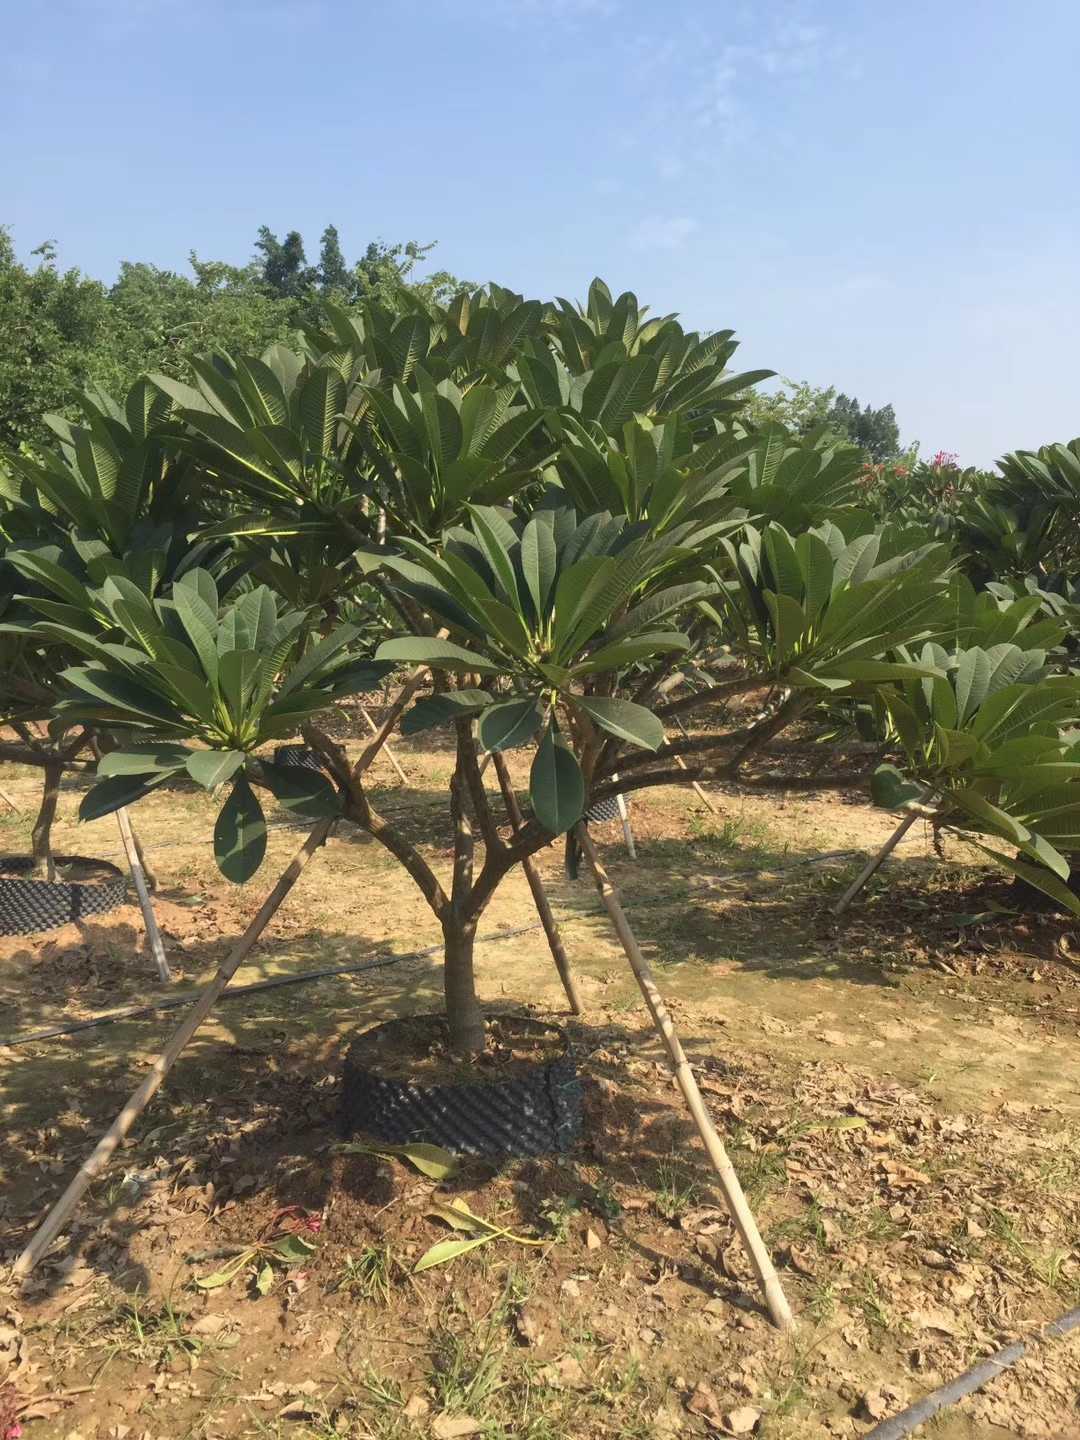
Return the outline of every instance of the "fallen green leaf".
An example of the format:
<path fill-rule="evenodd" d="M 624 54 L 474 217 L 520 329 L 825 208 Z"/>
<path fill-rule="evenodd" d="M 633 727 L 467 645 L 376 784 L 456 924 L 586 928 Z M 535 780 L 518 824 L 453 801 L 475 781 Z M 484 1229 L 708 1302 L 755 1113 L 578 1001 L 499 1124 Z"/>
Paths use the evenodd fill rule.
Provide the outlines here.
<path fill-rule="evenodd" d="M 453 1178 L 460 1171 L 461 1163 L 459 1157 L 437 1145 L 419 1142 L 401 1146 L 381 1146 L 375 1147 L 356 1142 L 337 1147 L 337 1154 L 363 1153 L 404 1159 L 410 1162 L 417 1170 L 431 1178 L 441 1181 Z"/>
<path fill-rule="evenodd" d="M 449 1240 L 437 1243 L 422 1255 L 414 1267 L 414 1274 L 448 1262 L 496 1238 L 493 1234 L 483 1234 L 467 1240 Z"/>

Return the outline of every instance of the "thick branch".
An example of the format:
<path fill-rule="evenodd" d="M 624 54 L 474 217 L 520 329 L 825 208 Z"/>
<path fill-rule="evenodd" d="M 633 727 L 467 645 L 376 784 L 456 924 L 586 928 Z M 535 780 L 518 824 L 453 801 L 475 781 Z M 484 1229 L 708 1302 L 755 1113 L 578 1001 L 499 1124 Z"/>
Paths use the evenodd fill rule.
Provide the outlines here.
<path fill-rule="evenodd" d="M 457 774 L 464 779 L 487 852 L 498 851 L 504 848 L 481 775 L 471 718 L 456 721 L 457 745 Z"/>
<path fill-rule="evenodd" d="M 18 745 L 10 742 L 0 742 L 0 760 L 42 766 L 51 764 L 56 758 L 56 752 Z M 87 761 L 66 760 L 62 762 L 64 770 L 85 771 L 92 768 L 91 763 Z"/>
<path fill-rule="evenodd" d="M 735 698 L 740 695 L 769 687 L 773 682 L 766 677 L 756 676 L 743 676 L 695 692 L 657 708 L 655 713 L 662 719 L 682 714 L 710 703 Z"/>
<path fill-rule="evenodd" d="M 437 877 L 416 848 L 392 825 L 372 807 L 365 792 L 361 778 L 355 770 L 350 778 L 344 815 L 367 831 L 402 864 L 414 881 L 437 918 L 441 919 L 450 901 Z"/>
<path fill-rule="evenodd" d="M 454 827 L 454 858 L 451 900 L 454 908 L 460 913 L 464 914 L 471 898 L 475 850 L 475 841 L 465 799 L 465 785 L 460 773 L 456 772 L 451 782 L 451 811 Z"/>
<path fill-rule="evenodd" d="M 743 765 L 793 722 L 813 703 L 813 696 L 798 692 L 788 697 L 773 716 L 757 724 L 750 729 L 746 742 L 730 763 L 731 776 L 737 776 Z"/>

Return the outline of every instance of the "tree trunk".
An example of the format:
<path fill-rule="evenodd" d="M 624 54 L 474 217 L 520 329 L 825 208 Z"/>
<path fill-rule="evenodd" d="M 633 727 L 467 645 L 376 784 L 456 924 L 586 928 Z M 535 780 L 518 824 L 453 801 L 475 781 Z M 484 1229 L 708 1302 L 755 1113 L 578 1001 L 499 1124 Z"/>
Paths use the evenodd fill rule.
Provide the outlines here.
<path fill-rule="evenodd" d="M 482 1052 L 484 1045 L 483 1019 L 475 991 L 474 960 L 475 921 L 464 923 L 451 910 L 443 920 L 444 946 L 444 993 L 451 1046 L 456 1054 L 475 1055 Z"/>
<path fill-rule="evenodd" d="M 38 815 L 32 830 L 32 852 L 35 876 L 53 881 L 56 877 L 51 844 L 51 832 L 56 813 L 64 764 L 58 760 L 50 760 L 43 766 L 44 780 L 43 795 Z"/>

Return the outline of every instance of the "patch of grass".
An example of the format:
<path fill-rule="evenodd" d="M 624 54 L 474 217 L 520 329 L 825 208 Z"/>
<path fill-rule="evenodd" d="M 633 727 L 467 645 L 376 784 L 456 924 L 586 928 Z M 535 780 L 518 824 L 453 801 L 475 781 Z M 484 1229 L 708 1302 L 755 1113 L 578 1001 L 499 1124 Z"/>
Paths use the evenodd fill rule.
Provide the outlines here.
<path fill-rule="evenodd" d="M 692 814 L 689 819 L 689 828 L 694 841 L 702 847 L 710 851 L 728 854 L 738 851 L 760 852 L 775 846 L 776 838 L 770 828 L 764 821 L 741 814 L 717 817 Z"/>
<path fill-rule="evenodd" d="M 584 1197 L 590 1209 L 607 1222 L 612 1222 L 620 1218 L 623 1212 L 622 1204 L 615 1195 L 611 1181 L 605 1176 L 601 1176 L 590 1188 L 589 1193 Z"/>
<path fill-rule="evenodd" d="M 105 1355 L 95 1378 L 99 1378 L 114 1359 L 121 1355 L 162 1368 L 177 1358 L 185 1358 L 193 1369 L 204 1350 L 234 1343 L 231 1338 L 200 1336 L 188 1331 L 189 1312 L 174 1306 L 169 1297 L 152 1306 L 137 1289 L 130 1298 L 113 1309 L 98 1329 L 105 1334 Z"/>
<path fill-rule="evenodd" d="M 355 1258 L 347 1253 L 335 1286 L 340 1291 L 356 1295 L 385 1304 L 389 1304 L 393 1281 L 401 1270 L 400 1263 L 387 1246 L 368 1246 Z"/>
<path fill-rule="evenodd" d="M 873 1275 L 865 1275 L 861 1285 L 851 1291 L 851 1301 L 863 1315 L 871 1332 L 882 1332 L 888 1330 L 891 1322 L 890 1314 L 886 1304 L 878 1289 L 877 1283 Z"/>
<path fill-rule="evenodd" d="M 687 1173 L 680 1161 L 673 1155 L 658 1161 L 656 1190 L 654 1203 L 658 1214 L 668 1221 L 675 1221 L 690 1208 L 698 1196 L 700 1186 Z"/>
<path fill-rule="evenodd" d="M 755 1139 L 745 1127 L 739 1126 L 733 1131 L 730 1155 L 746 1195 L 752 1206 L 760 1205 L 765 1198 L 786 1188 L 788 1182 L 785 1152 L 773 1146 L 759 1148 Z"/>
<path fill-rule="evenodd" d="M 822 1280 L 814 1286 L 807 1303 L 806 1312 L 815 1323 L 822 1324 L 830 1321 L 836 1312 L 838 1289 L 837 1282 L 830 1280 Z"/>
<path fill-rule="evenodd" d="M 576 1197 L 553 1197 L 544 1203 L 540 1212 L 542 1218 L 551 1229 L 552 1237 L 557 1242 L 565 1242 L 569 1235 L 569 1220 L 580 1211 L 580 1203 Z"/>
<path fill-rule="evenodd" d="M 1025 1235 L 1016 1219 L 1000 1208 L 990 1209 L 988 1233 L 1022 1264 L 1025 1269 L 1041 1283 L 1051 1289 L 1075 1293 L 1076 1285 L 1068 1281 L 1063 1273 L 1063 1266 L 1070 1257 L 1072 1250 L 1055 1247 L 1043 1250 Z"/>
<path fill-rule="evenodd" d="M 819 1203 L 815 1200 L 810 1202 L 806 1210 L 801 1214 L 779 1222 L 772 1229 L 770 1233 L 772 1241 L 802 1242 L 823 1250 L 827 1248 L 827 1237 L 823 1212 Z"/>
<path fill-rule="evenodd" d="M 853 1233 L 860 1235 L 871 1241 L 881 1243 L 899 1238 L 904 1232 L 904 1227 L 892 1218 L 886 1209 L 879 1205 L 873 1204 L 852 1218 L 852 1227 Z"/>
<path fill-rule="evenodd" d="M 1039 1182 L 1050 1194 L 1080 1190 L 1080 1137 L 1075 1133 L 1070 1133 L 1063 1137 L 1058 1148 L 1039 1165 Z"/>
<path fill-rule="evenodd" d="M 503 1386 L 502 1371 L 506 1344 L 498 1342 L 494 1323 L 490 1322 L 479 1331 L 460 1333 L 441 1324 L 433 1334 L 432 1364 L 429 1381 L 437 1406 L 451 1412 L 467 1413 L 479 1419 L 481 1411 Z"/>

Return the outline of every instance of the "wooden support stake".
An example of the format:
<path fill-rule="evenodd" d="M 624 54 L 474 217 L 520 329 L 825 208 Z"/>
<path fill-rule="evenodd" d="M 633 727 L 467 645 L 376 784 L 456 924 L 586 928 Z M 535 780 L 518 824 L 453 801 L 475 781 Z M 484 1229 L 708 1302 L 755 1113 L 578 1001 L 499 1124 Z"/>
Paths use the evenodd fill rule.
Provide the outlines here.
<path fill-rule="evenodd" d="M 593 872 L 600 897 L 630 963 L 655 1026 L 667 1050 L 677 1082 L 715 1172 L 727 1206 L 756 1275 L 771 1319 L 783 1331 L 794 1326 L 792 1313 L 736 1173 L 708 1113 L 695 1078 L 669 1014 L 615 890 L 602 865 L 586 825 L 579 822 L 577 833 L 580 846 Z"/>
<path fill-rule="evenodd" d="M 919 817 L 918 812 L 912 811 L 904 817 L 894 832 L 867 863 L 852 883 L 832 908 L 832 913 L 836 916 L 841 916 L 851 903 L 900 842 L 903 837 Z"/>
<path fill-rule="evenodd" d="M 637 854 L 626 801 L 623 793 L 618 793 L 615 798 L 627 850 L 631 860 L 637 860 Z M 613 780 L 617 780 L 617 775 L 613 775 Z"/>
<path fill-rule="evenodd" d="M 147 858 L 140 836 L 129 816 L 129 822 L 136 853 L 142 867 L 146 882 L 147 888 L 151 895 L 156 894 L 158 889 L 158 878 Z"/>
<path fill-rule="evenodd" d="M 567 954 L 547 895 L 533 857 L 529 856 L 522 860 L 522 865 L 532 893 L 535 905 L 572 1013 L 576 1015 L 582 1014 L 582 1004 Z M 523 819 L 506 763 L 501 753 L 490 751 L 508 814 L 515 834 L 522 827 Z"/>
<path fill-rule="evenodd" d="M 384 742 L 382 747 L 388 759 L 403 783 L 408 784 L 407 777 L 388 743 Z M 372 734 L 378 736 L 380 732 L 366 708 L 360 703 L 359 709 Z"/>
<path fill-rule="evenodd" d="M 715 804 L 697 781 L 690 781 L 691 788 L 714 816 L 720 814 Z M 687 731 L 678 716 L 674 716 L 675 723 L 684 737 L 689 738 Z M 677 754 L 675 757 L 676 765 L 685 772 L 688 768 L 682 756 Z"/>
<path fill-rule="evenodd" d="M 316 825 L 264 901 L 244 933 L 143 1079 L 31 1238 L 13 1266 L 13 1278 L 27 1276 L 63 1229 L 84 1192 L 103 1172 L 110 1159 L 163 1082 L 170 1069 L 208 1015 L 228 983 L 298 879 L 312 855 L 325 841 L 333 821 L 326 819 Z"/>
<path fill-rule="evenodd" d="M 173 977 L 167 960 L 161 935 L 152 906 L 143 865 L 126 808 L 121 807 L 116 814 L 127 862 L 134 882 L 145 926 L 149 946 L 162 982 L 172 982 Z"/>

